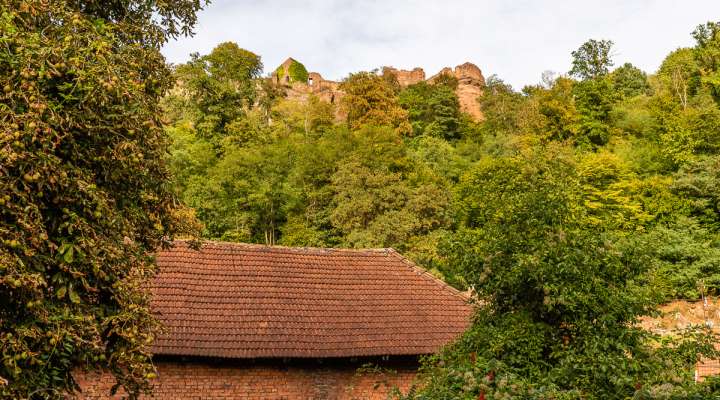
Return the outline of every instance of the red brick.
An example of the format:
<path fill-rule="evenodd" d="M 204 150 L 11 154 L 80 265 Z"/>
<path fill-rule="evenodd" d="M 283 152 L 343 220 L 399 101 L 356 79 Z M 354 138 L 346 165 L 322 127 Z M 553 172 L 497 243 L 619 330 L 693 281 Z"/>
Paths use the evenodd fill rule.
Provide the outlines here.
<path fill-rule="evenodd" d="M 144 396 L 143 399 L 173 400 L 190 399 L 217 400 L 297 400 L 301 399 L 324 400 L 385 400 L 389 391 L 395 388 L 405 392 L 412 386 L 416 371 L 416 362 L 405 360 L 398 362 L 380 363 L 385 367 L 382 373 L 359 373 L 356 368 L 361 364 L 342 360 L 319 363 L 312 361 L 291 362 L 287 364 L 279 360 L 258 362 L 237 360 L 233 361 L 192 360 L 188 361 L 168 360 L 156 362 L 159 377 L 154 380 L 153 396 Z M 83 392 L 75 398 L 80 400 L 121 399 L 123 394 L 119 393 L 112 398 L 109 393 L 114 380 L 108 373 L 75 373 Z"/>

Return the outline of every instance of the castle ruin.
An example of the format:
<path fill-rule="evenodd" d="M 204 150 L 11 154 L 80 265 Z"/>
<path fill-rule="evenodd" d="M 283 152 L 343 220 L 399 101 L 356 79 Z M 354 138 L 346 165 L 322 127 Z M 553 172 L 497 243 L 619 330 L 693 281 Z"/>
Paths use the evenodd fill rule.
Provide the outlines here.
<path fill-rule="evenodd" d="M 480 69 L 474 64 L 467 62 L 452 69 L 447 67 L 431 77 L 427 80 L 425 72 L 422 68 L 415 68 L 409 71 L 390 67 L 383 67 L 382 74 L 393 74 L 401 87 L 405 87 L 422 82 L 433 84 L 440 76 L 447 75 L 457 78 L 458 83 L 456 91 L 462 111 L 468 114 L 477 121 L 484 119 L 482 113 L 478 99 L 482 93 L 485 85 L 485 80 Z M 339 88 L 340 83 L 324 79 L 320 73 L 312 72 L 306 73 L 307 78 L 301 81 L 293 78 L 293 65 L 299 64 L 296 60 L 289 58 L 270 75 L 275 83 L 285 86 L 288 98 L 304 101 L 308 96 L 313 95 L 326 102 L 335 103 L 339 101 L 344 94 Z"/>

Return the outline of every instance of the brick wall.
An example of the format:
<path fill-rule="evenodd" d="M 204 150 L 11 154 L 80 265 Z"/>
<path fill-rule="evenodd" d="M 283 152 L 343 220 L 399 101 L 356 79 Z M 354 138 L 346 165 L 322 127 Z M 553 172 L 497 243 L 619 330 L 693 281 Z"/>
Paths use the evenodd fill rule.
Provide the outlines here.
<path fill-rule="evenodd" d="M 720 374 L 720 360 L 712 360 L 704 359 L 697 363 L 696 372 L 695 376 L 698 381 L 702 381 L 705 377 L 710 376 L 714 376 Z"/>
<path fill-rule="evenodd" d="M 329 362 L 320 360 L 300 361 L 230 361 L 173 359 L 155 361 L 159 377 L 154 380 L 154 396 L 145 398 L 165 399 L 264 400 L 324 399 L 353 400 L 375 399 L 385 400 L 389 391 L 395 387 L 405 392 L 410 388 L 417 369 L 417 361 L 408 359 L 377 362 L 381 367 L 380 371 L 367 372 L 357 371 L 364 361 L 337 360 Z M 110 374 L 86 373 L 77 373 L 76 377 L 83 391 L 75 398 L 81 400 L 110 399 L 109 391 L 114 382 Z M 119 399 L 123 397 L 119 394 L 113 398 Z"/>

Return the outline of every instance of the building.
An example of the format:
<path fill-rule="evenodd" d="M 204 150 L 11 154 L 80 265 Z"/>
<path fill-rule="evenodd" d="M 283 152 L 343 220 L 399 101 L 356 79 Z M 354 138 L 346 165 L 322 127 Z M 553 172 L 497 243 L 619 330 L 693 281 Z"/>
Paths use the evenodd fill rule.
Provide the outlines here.
<path fill-rule="evenodd" d="M 478 122 L 484 119 L 479 101 L 485 87 L 485 79 L 479 67 L 474 64 L 467 62 L 457 66 L 453 69 L 446 67 L 428 79 L 423 68 L 415 68 L 411 70 L 405 70 L 387 66 L 382 68 L 382 75 L 393 75 L 400 86 L 405 87 L 423 82 L 433 84 L 444 75 L 457 79 L 457 86 L 455 90 L 462 111 Z M 283 87 L 288 98 L 305 102 L 311 94 L 328 103 L 337 103 L 346 94 L 340 88 L 339 82 L 324 79 L 318 72 L 308 72 L 303 64 L 292 58 L 288 58 L 272 72 L 271 78 L 274 83 Z M 343 115 L 337 114 L 338 118 L 342 119 Z"/>
<path fill-rule="evenodd" d="M 391 388 L 406 390 L 412 385 L 420 356 L 433 353 L 459 336 L 468 326 L 472 310 L 467 297 L 415 265 L 392 249 L 353 250 L 341 249 L 293 248 L 211 242 L 204 244 L 198 252 L 180 240 L 172 249 L 159 253 L 157 260 L 160 271 L 152 284 L 152 307 L 167 328 L 152 346 L 158 373 L 155 383 L 154 399 L 384 399 Z M 77 374 L 82 390 L 81 399 L 106 399 L 113 381 L 108 374 Z"/>

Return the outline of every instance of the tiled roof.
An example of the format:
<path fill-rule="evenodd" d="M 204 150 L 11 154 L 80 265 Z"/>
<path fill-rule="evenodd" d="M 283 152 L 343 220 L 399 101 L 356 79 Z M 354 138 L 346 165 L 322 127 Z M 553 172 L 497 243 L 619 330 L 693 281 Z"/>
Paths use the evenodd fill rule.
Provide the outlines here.
<path fill-rule="evenodd" d="M 391 249 L 354 250 L 342 249 L 292 248 L 213 242 L 206 242 L 199 251 L 191 249 L 186 242 L 178 241 L 173 248 L 158 254 L 159 272 L 153 283 L 153 306 L 167 330 L 158 338 L 152 348 L 153 354 L 239 358 L 292 357 L 338 357 L 429 354 L 455 339 L 468 327 L 472 310 L 466 296 L 416 266 Z"/>

